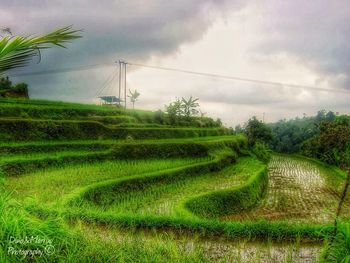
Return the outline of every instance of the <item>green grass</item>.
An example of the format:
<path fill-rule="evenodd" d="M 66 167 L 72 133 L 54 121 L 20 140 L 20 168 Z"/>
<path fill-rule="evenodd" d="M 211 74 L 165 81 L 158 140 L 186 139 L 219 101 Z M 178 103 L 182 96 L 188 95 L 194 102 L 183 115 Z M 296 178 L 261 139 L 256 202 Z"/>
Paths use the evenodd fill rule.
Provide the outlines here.
<path fill-rule="evenodd" d="M 89 208 L 101 213 L 106 212 L 118 214 L 165 215 L 175 217 L 184 217 L 177 209 L 178 204 L 196 195 L 210 192 L 214 190 L 225 189 L 242 184 L 259 169 L 264 166 L 260 162 L 255 159 L 247 157 L 239 160 L 237 164 L 229 166 L 218 172 L 214 172 L 195 176 L 182 177 L 175 181 L 168 184 L 160 181 L 139 192 L 129 192 L 117 193 L 113 195 L 113 202 L 107 206 L 90 204 L 85 209 Z"/>
<path fill-rule="evenodd" d="M 18 200 L 23 202 L 32 198 L 39 204 L 54 204 L 58 205 L 62 200 L 60 197 L 76 189 L 95 183 L 110 179 L 122 178 L 122 177 L 138 175 L 143 173 L 187 165 L 208 160 L 209 156 L 204 158 L 192 159 L 189 158 L 185 159 L 151 160 L 141 160 L 133 161 L 129 160 L 107 161 L 99 163 L 74 165 L 69 166 L 59 169 L 52 169 L 44 170 L 31 174 L 27 174 L 20 177 L 12 177 L 6 181 L 6 189 L 13 192 L 13 196 Z"/>
<path fill-rule="evenodd" d="M 50 167 L 62 167 L 69 164 L 75 164 L 79 163 L 121 159 L 148 159 L 152 158 L 158 159 L 183 157 L 202 157 L 208 155 L 210 150 L 228 146 L 238 152 L 245 147 L 246 141 L 244 137 L 240 136 L 232 136 L 227 138 L 221 137 L 215 140 L 211 138 L 207 138 L 201 141 L 197 139 L 181 141 L 182 140 L 134 141 L 102 141 L 100 142 L 82 141 L 70 144 L 67 142 L 57 143 L 7 144 L 0 146 L 0 154 L 3 158 L 0 161 L 0 167 L 4 175 L 11 176 L 18 175 Z"/>
<path fill-rule="evenodd" d="M 207 128 L 185 127 L 178 127 L 172 128 L 160 126 L 161 127 L 118 127 L 108 126 L 96 121 L 68 120 L 54 120 L 32 119 L 0 118 L 0 141 L 17 141 L 40 140 L 64 140 L 85 139 L 89 140 L 94 139 L 126 139 L 130 137 L 134 139 L 155 139 L 178 138 L 225 135 L 229 135 L 230 131 L 224 128 Z"/>
<path fill-rule="evenodd" d="M 149 240 L 142 240 L 142 238 L 132 239 L 125 235 L 120 238 L 118 243 L 113 240 L 109 240 L 96 235 L 88 235 L 86 231 L 82 232 L 80 228 L 68 226 L 62 218 L 48 219 L 43 221 L 35 219 L 27 214 L 20 206 L 12 201 L 10 196 L 5 192 L 2 186 L 0 186 L 0 219 L 2 223 L 0 225 L 0 262 L 67 262 L 71 263 L 80 262 L 144 262 L 187 262 L 207 262 L 201 249 L 197 248 L 189 250 L 185 250 L 177 245 L 177 241 L 165 235 Z M 15 239 L 21 241 L 31 239 L 32 237 L 37 238 L 41 242 L 23 243 L 14 243 L 10 241 Z M 29 251 L 38 253 L 42 253 L 41 256 L 36 255 L 32 257 Z"/>
<path fill-rule="evenodd" d="M 55 247 L 55 254 L 51 257 L 42 257 L 38 261 L 49 262 L 211 262 L 244 261 L 239 255 L 229 258 L 227 251 L 220 251 L 225 245 L 219 242 L 212 248 L 223 254 L 215 258 L 215 252 L 208 251 L 208 242 L 220 239 L 225 242 L 240 239 L 258 241 L 258 245 L 271 239 L 283 242 L 290 240 L 297 241 L 297 245 L 310 241 L 321 242 L 332 235 L 332 224 L 296 224 L 287 220 L 270 222 L 265 220 L 245 221 L 222 221 L 220 216 L 241 211 L 257 205 L 264 196 L 266 181 L 266 163 L 256 160 L 260 157 L 266 157 L 261 147 L 249 151 L 245 137 L 241 135 L 232 136 L 230 130 L 220 127 L 211 120 L 204 118 L 180 119 L 175 126 L 169 125 L 168 117 L 155 112 L 123 109 L 103 106 L 36 100 L 0 99 L 0 166 L 2 175 L 0 184 L 0 262 L 17 262 L 21 260 L 21 256 L 10 256 L 7 252 L 11 236 L 18 238 L 36 235 L 52 240 Z M 348 228 L 342 226 L 335 243 L 335 248 L 330 255 L 338 261 L 348 255 Z M 327 184 L 342 181 L 343 173 L 320 164 L 320 169 Z M 284 254 L 286 262 L 293 262 L 294 248 Z M 152 237 L 142 235 L 139 230 L 157 233 Z M 256 261 L 269 262 L 257 256 Z M 191 248 L 191 236 L 196 236 Z M 36 261 L 26 258 L 28 262 Z M 179 241 L 183 238 L 184 245 Z"/>

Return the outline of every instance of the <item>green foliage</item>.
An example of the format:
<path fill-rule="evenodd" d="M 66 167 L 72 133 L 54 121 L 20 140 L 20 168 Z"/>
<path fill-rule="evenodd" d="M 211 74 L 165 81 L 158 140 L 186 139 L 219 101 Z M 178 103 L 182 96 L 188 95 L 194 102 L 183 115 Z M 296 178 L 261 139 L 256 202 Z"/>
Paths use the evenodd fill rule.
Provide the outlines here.
<path fill-rule="evenodd" d="M 0 141 L 6 141 L 45 140 L 70 140 L 79 138 L 80 139 L 126 139 L 130 134 L 134 139 L 177 138 L 223 135 L 228 133 L 228 131 L 224 129 L 214 128 L 181 128 L 153 127 L 113 127 L 104 125 L 98 122 L 90 121 L 76 121 L 40 120 L 18 119 L 7 119 L 0 119 Z M 26 130 L 25 134 L 22 130 Z"/>
<path fill-rule="evenodd" d="M 198 115 L 199 111 L 197 108 L 199 107 L 198 98 L 194 99 L 191 95 L 188 99 L 184 98 L 181 99 L 181 100 L 177 98 L 173 103 L 172 101 L 169 105 L 165 105 L 167 115 L 168 115 L 170 122 L 171 125 L 174 125 L 178 123 L 192 123 L 196 120 L 192 117 Z M 220 127 L 222 125 L 221 122 L 216 122 L 215 125 L 216 126 Z M 199 121 L 204 120 L 203 116 L 202 115 L 200 119 L 199 117 Z"/>
<path fill-rule="evenodd" d="M 188 118 L 193 115 L 197 115 L 199 112 L 197 109 L 198 106 L 199 108 L 198 98 L 194 99 L 191 95 L 188 99 L 182 98 L 181 101 L 182 112 L 184 116 Z"/>
<path fill-rule="evenodd" d="M 3 97 L 25 98 L 29 98 L 28 93 L 28 85 L 24 83 L 19 83 L 15 85 L 12 85 L 12 83 L 7 77 L 5 78 L 0 78 L 0 98 Z"/>
<path fill-rule="evenodd" d="M 309 117 L 304 116 L 302 119 L 298 117 L 294 119 L 288 120 L 281 120 L 275 123 L 269 124 L 272 130 L 273 135 L 273 139 L 269 144 L 272 149 L 278 152 L 287 153 L 298 153 L 301 149 L 301 145 L 306 141 L 316 136 L 319 132 L 319 127 L 321 122 L 326 121 L 333 121 L 336 119 L 336 115 L 331 111 L 320 110 L 315 116 Z"/>
<path fill-rule="evenodd" d="M 338 231 L 332 243 L 328 246 L 324 252 L 323 258 L 322 258 L 321 262 L 332 262 L 349 263 L 350 261 L 350 223 L 348 222 L 342 222 L 339 226 Z"/>
<path fill-rule="evenodd" d="M 272 138 L 272 134 L 271 130 L 267 125 L 260 121 L 254 116 L 253 118 L 252 118 L 245 124 L 244 131 L 248 139 L 248 143 L 250 147 L 253 147 L 255 143 L 259 142 L 260 143 L 268 143 Z"/>
<path fill-rule="evenodd" d="M 313 137 L 307 140 L 302 144 L 301 149 L 301 153 L 305 155 L 310 157 L 317 158 L 329 164 L 336 165 L 343 168 L 346 168 L 350 166 L 350 118 L 345 116 L 340 116 L 333 120 L 323 120 L 318 126 L 318 133 Z"/>
<path fill-rule="evenodd" d="M 177 101 L 172 102 L 168 105 L 165 105 L 167 115 L 169 116 L 170 123 L 171 125 L 175 125 L 177 122 L 178 117 L 181 116 L 182 112 L 182 104 L 180 100 L 178 99 L 175 100 Z"/>
<path fill-rule="evenodd" d="M 268 162 L 271 158 L 271 151 L 266 144 L 258 142 L 256 142 L 251 151 L 259 160 L 265 163 L 269 163 Z"/>
<path fill-rule="evenodd" d="M 0 90 L 6 90 L 11 88 L 12 87 L 12 83 L 7 76 L 6 78 L 2 77 L 1 77 L 0 80 Z"/>
<path fill-rule="evenodd" d="M 139 124 L 150 125 L 165 125 L 195 127 L 205 127 L 209 128 L 218 127 L 223 127 L 209 117 L 191 117 L 188 119 L 182 116 L 172 120 L 169 115 L 159 110 L 155 112 L 140 110 L 128 110 L 105 106 L 59 102 L 36 100 L 3 99 L 1 99 L 0 97 L 0 117 L 12 117 L 30 119 L 61 120 L 93 120 L 108 125 L 113 125 L 117 124 L 125 127 L 129 124 L 133 123 L 133 127 Z"/>

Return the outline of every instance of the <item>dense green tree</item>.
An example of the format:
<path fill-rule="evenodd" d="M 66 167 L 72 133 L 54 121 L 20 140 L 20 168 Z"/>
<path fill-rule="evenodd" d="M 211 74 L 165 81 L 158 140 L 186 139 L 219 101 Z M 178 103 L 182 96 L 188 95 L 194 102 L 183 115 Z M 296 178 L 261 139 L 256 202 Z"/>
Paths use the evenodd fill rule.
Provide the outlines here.
<path fill-rule="evenodd" d="M 0 90 L 6 90 L 11 88 L 12 86 L 12 82 L 10 81 L 8 77 L 1 77 L 0 80 Z"/>
<path fill-rule="evenodd" d="M 180 116 L 181 116 L 182 110 L 182 104 L 180 100 L 178 99 L 174 100 L 176 101 L 170 103 L 169 105 L 165 105 L 166 111 L 166 112 L 168 115 L 170 122 L 170 124 L 175 125 L 177 121 Z"/>
<path fill-rule="evenodd" d="M 28 85 L 25 83 L 19 83 L 15 85 L 14 86 L 7 76 L 6 78 L 0 78 L 0 97 L 6 97 L 25 98 L 29 98 L 28 93 Z"/>
<path fill-rule="evenodd" d="M 260 121 L 254 116 L 245 124 L 244 131 L 248 139 L 248 143 L 251 147 L 255 145 L 255 143 L 261 143 L 266 144 L 272 139 L 272 135 L 271 128 L 269 127 L 264 123 Z"/>

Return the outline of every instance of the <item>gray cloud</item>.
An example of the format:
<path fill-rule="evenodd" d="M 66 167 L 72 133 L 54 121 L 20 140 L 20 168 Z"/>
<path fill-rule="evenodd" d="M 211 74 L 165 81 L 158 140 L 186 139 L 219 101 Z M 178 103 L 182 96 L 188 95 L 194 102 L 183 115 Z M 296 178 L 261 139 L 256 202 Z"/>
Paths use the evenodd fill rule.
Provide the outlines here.
<path fill-rule="evenodd" d="M 307 65 L 322 75 L 320 79 L 316 81 L 315 85 L 327 84 L 332 87 L 337 88 L 345 88 L 350 89 L 350 51 L 349 47 L 350 37 L 350 15 L 349 2 L 345 0 L 326 1 L 328 0 L 306 1 L 301 0 L 287 1 L 270 0 L 268 5 L 262 7 L 263 12 L 262 15 L 267 18 L 262 21 L 262 27 L 265 35 L 262 36 L 263 42 L 256 51 L 260 54 L 265 53 L 264 55 L 280 53 L 288 53 L 298 58 L 303 65 Z"/>
<path fill-rule="evenodd" d="M 119 58 L 125 58 L 138 61 L 143 61 L 155 56 L 167 55 L 177 51 L 180 45 L 199 40 L 208 29 L 218 14 L 223 16 L 226 10 L 238 9 L 242 6 L 239 1 L 219 0 L 171 1 L 153 0 L 149 1 L 127 0 L 111 1 L 107 0 L 97 1 L 69 1 L 65 2 L 56 0 L 44 1 L 15 1 L 3 0 L 0 5 L 0 13 L 4 19 L 0 22 L 10 28 L 16 34 L 30 34 L 43 33 L 65 25 L 73 24 L 75 28 L 84 28 L 83 38 L 75 41 L 69 45 L 67 50 L 55 48 L 43 52 L 41 64 L 31 66 L 30 70 L 43 70 L 49 68 L 56 68 L 73 67 L 79 65 L 109 62 L 112 63 Z M 100 75 L 89 72 L 82 72 L 71 74 L 15 78 L 19 81 L 27 81 L 30 85 L 30 95 L 37 97 L 44 97 L 75 100 L 84 100 L 82 94 L 91 98 L 106 77 L 106 72 L 98 71 Z M 28 67 L 14 72 L 28 71 Z"/>
<path fill-rule="evenodd" d="M 246 34 L 251 42 L 241 42 L 249 45 L 251 58 L 249 71 L 252 67 L 252 78 L 265 78 L 267 73 L 274 80 L 273 73 L 278 77 L 280 64 L 274 61 L 276 54 L 286 54 L 294 59 L 302 66 L 312 69 L 318 77 L 314 84 L 316 87 L 326 85 L 337 88 L 349 88 L 350 54 L 348 44 L 350 40 L 350 16 L 349 5 L 346 0 L 338 0 L 332 1 L 320 0 L 309 2 L 299 0 L 291 1 L 268 0 L 263 6 L 260 1 L 202 0 L 187 1 L 139 0 L 62 1 L 54 0 L 40 1 L 36 0 L 20 1 L 1 0 L 0 5 L 0 25 L 10 27 L 15 34 L 30 34 L 43 33 L 62 26 L 73 24 L 75 28 L 84 28 L 83 38 L 72 42 L 66 50 L 55 48 L 43 52 L 42 62 L 38 65 L 34 63 L 21 71 L 32 71 L 108 62 L 112 63 L 120 57 L 139 62 L 147 61 L 151 58 L 160 59 L 176 54 L 183 45 L 200 41 L 217 20 L 233 15 L 243 10 L 233 21 L 243 29 L 231 37 L 232 41 L 239 44 Z M 333 94 L 286 88 L 277 89 L 245 83 L 219 81 L 197 80 L 180 74 L 161 78 L 154 74 L 156 81 L 143 77 L 152 84 L 137 82 L 141 91 L 141 99 L 139 104 L 142 108 L 155 109 L 161 108 L 176 96 L 199 96 L 204 111 L 213 116 L 221 117 L 229 124 L 241 122 L 253 115 L 261 116 L 264 111 L 270 120 L 276 120 L 282 116 L 290 117 L 304 113 L 311 114 L 322 108 L 335 109 L 348 112 L 348 98 Z M 30 84 L 30 95 L 34 97 L 64 100 L 90 102 L 101 85 L 111 72 L 116 69 L 110 68 L 62 74 L 16 78 L 15 81 L 24 81 Z M 213 65 L 218 68 L 219 74 L 223 64 L 228 65 L 232 62 L 238 70 L 242 64 L 233 60 L 246 51 L 237 44 L 238 50 L 227 50 Z M 208 52 L 208 61 L 216 56 L 217 50 Z M 256 26 L 250 32 L 249 21 Z M 266 74 L 260 74 L 267 66 Z M 217 70 L 209 67 L 208 72 Z M 214 47 L 220 49 L 221 43 Z M 221 35 L 227 31 L 220 31 Z M 245 56 L 242 61 L 247 62 Z M 185 59 L 193 59 L 189 56 Z"/>
<path fill-rule="evenodd" d="M 56 64 L 79 61 L 81 63 L 97 60 L 101 61 L 112 60 L 118 56 L 123 55 L 131 58 L 144 59 L 152 55 L 167 54 L 176 50 L 180 44 L 197 40 L 203 35 L 211 24 L 215 12 L 224 12 L 227 7 L 237 8 L 241 5 L 229 0 L 164 1 L 160 0 L 144 1 L 131 0 L 109 1 L 105 0 L 97 2 L 91 0 L 87 1 L 78 1 L 63 3 L 63 1 L 2 1 L 0 8 L 9 15 L 8 21 L 1 21 L 11 28 L 13 32 L 21 34 L 32 34 L 47 31 L 68 24 L 72 24 L 77 28 L 84 28 L 83 38 L 70 45 L 68 52 L 57 50 L 50 51 L 50 56 L 46 57 L 44 62 L 52 60 Z"/>

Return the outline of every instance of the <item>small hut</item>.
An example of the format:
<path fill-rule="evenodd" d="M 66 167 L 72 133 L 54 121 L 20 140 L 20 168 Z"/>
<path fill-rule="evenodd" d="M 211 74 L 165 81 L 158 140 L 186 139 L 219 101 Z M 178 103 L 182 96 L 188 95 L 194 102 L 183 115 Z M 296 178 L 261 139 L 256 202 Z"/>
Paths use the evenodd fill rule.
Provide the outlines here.
<path fill-rule="evenodd" d="M 115 106 L 120 104 L 122 101 L 121 99 L 115 96 L 101 96 L 99 97 L 98 97 L 103 105 L 115 105 Z"/>

